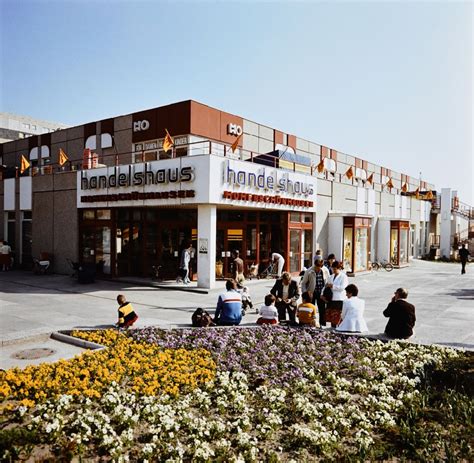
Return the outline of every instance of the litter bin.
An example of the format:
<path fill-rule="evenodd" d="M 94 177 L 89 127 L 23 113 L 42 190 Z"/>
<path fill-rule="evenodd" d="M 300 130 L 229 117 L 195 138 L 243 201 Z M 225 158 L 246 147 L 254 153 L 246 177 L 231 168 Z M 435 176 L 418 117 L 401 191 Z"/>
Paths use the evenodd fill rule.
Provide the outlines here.
<path fill-rule="evenodd" d="M 78 273 L 78 282 L 82 284 L 87 284 L 96 282 L 95 281 L 96 271 L 95 264 L 82 264 L 79 266 Z"/>

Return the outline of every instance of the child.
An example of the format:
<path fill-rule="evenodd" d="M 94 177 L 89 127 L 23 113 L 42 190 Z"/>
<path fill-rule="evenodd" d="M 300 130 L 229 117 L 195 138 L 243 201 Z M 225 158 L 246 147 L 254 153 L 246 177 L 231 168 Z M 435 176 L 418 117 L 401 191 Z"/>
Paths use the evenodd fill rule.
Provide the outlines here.
<path fill-rule="evenodd" d="M 297 315 L 299 320 L 300 326 L 311 326 L 319 328 L 320 326 L 318 320 L 318 312 L 316 306 L 311 303 L 312 298 L 309 292 L 305 291 L 302 295 L 303 302 L 298 307 L 297 311 Z"/>
<path fill-rule="evenodd" d="M 119 305 L 118 312 L 118 316 L 119 318 L 116 326 L 120 328 L 127 328 L 131 326 L 135 323 L 138 318 L 137 314 L 135 312 L 132 307 L 131 303 L 127 302 L 124 295 L 117 295 L 117 301 Z"/>
<path fill-rule="evenodd" d="M 278 312 L 274 304 L 275 302 L 275 298 L 272 294 L 268 294 L 264 300 L 264 305 L 262 305 L 259 311 L 260 317 L 257 321 L 257 324 L 261 325 L 264 324 L 268 324 L 273 325 L 278 324 Z"/>

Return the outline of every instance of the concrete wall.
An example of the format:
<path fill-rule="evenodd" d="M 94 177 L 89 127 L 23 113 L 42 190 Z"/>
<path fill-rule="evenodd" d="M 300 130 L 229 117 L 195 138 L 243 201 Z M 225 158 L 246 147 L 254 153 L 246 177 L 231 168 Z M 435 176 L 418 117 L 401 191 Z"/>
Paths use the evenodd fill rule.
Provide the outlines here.
<path fill-rule="evenodd" d="M 32 253 L 34 257 L 39 257 L 41 252 L 47 252 L 51 254 L 53 259 L 53 271 L 57 273 L 68 274 L 70 269 L 65 258 L 78 261 L 78 214 L 76 204 L 76 174 L 72 172 L 66 172 L 59 174 L 33 177 L 33 199 L 32 230 L 33 234 Z"/>

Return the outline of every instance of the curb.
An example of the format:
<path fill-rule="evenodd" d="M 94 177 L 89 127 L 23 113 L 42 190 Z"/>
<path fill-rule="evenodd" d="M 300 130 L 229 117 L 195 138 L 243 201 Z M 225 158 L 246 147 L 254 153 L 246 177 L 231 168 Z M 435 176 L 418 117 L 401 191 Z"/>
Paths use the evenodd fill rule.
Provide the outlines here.
<path fill-rule="evenodd" d="M 53 332 L 50 337 L 55 340 L 76 346 L 82 348 L 96 351 L 100 350 L 107 349 L 107 347 L 99 344 L 78 338 L 69 335 L 62 332 Z"/>

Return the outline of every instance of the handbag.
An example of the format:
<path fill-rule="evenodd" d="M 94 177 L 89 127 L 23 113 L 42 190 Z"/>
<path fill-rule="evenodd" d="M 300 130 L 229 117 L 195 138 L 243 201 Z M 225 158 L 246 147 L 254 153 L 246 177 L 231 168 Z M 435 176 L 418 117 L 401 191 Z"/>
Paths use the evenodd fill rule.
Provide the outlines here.
<path fill-rule="evenodd" d="M 333 293 L 332 289 L 326 286 L 323 290 L 321 297 L 325 302 L 331 302 L 333 297 Z"/>

